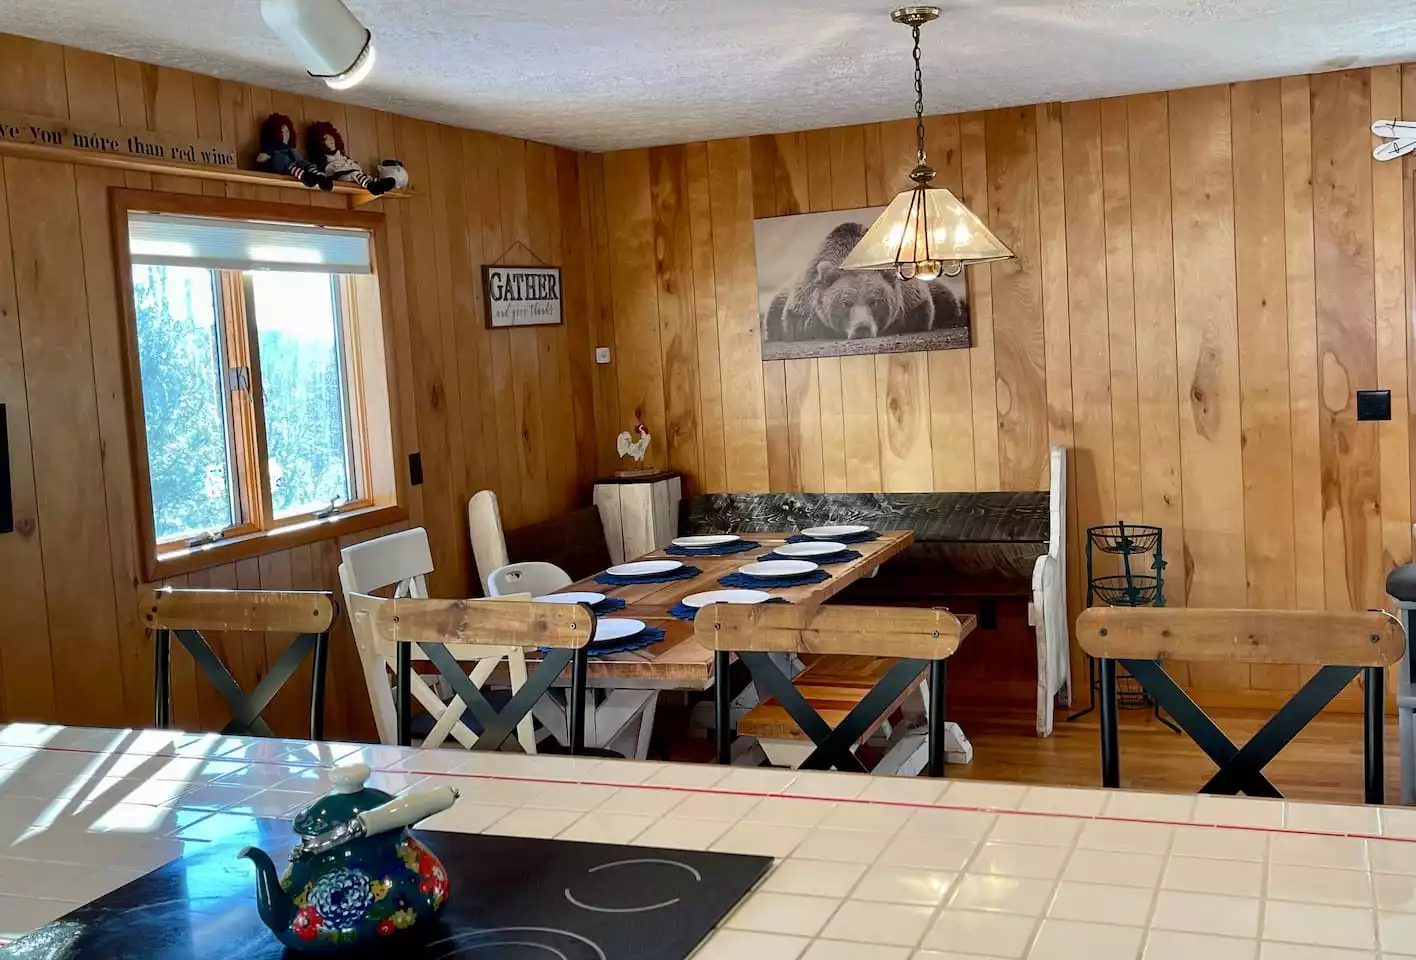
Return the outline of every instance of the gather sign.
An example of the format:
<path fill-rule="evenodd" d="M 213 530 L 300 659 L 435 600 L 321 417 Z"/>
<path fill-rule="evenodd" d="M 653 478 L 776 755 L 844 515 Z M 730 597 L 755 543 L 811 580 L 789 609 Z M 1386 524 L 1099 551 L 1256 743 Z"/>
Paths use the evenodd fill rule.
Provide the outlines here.
<path fill-rule="evenodd" d="M 554 325 L 562 323 L 562 281 L 560 267 L 483 266 L 484 294 L 488 328 L 501 328 L 519 326 Z"/>
<path fill-rule="evenodd" d="M 0 113 L 0 141 L 14 142 L 153 160 L 169 161 L 233 169 L 237 167 L 236 151 L 227 143 L 143 130 L 139 131 L 104 124 L 72 122 L 17 114 Z"/>

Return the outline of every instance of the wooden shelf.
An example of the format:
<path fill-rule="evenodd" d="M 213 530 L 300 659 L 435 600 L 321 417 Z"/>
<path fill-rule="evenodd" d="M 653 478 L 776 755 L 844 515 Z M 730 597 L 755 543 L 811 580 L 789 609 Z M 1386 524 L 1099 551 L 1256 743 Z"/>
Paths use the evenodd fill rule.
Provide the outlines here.
<path fill-rule="evenodd" d="M 13 156 L 55 162 L 71 163 L 159 175 L 172 175 L 269 188 L 311 190 L 305 185 L 289 177 L 261 171 L 207 166 L 176 161 L 139 158 L 64 147 L 0 140 L 0 155 Z M 377 196 L 352 185 L 336 183 L 333 194 L 347 196 L 350 209 L 381 199 L 403 199 L 414 195 L 412 190 L 396 190 Z"/>

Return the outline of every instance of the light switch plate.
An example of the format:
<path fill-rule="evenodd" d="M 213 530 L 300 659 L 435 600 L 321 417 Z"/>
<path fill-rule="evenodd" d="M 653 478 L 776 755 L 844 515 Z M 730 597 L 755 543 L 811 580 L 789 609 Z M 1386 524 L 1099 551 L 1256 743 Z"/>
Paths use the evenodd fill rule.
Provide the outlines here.
<path fill-rule="evenodd" d="M 597 347 L 595 350 L 595 362 L 598 364 L 607 364 L 611 362 L 611 351 L 609 347 Z"/>
<path fill-rule="evenodd" d="M 1391 420 L 1391 395 L 1389 390 L 1358 390 L 1356 396 L 1356 419 L 1363 422 Z"/>

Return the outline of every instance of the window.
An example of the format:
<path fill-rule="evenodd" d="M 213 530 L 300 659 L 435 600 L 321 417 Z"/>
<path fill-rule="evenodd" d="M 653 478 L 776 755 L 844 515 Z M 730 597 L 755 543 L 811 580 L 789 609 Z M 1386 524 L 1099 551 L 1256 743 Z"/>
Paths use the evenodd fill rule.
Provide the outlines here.
<path fill-rule="evenodd" d="M 147 573 L 153 579 L 390 522 L 398 501 L 392 461 L 395 445 L 388 398 L 394 395 L 383 359 L 383 327 L 373 255 L 381 222 L 376 215 L 229 200 L 116 191 L 115 216 L 127 241 L 124 267 L 130 270 L 134 412 L 140 419 L 140 511 L 145 520 Z M 293 213 L 310 223 L 281 221 Z"/>

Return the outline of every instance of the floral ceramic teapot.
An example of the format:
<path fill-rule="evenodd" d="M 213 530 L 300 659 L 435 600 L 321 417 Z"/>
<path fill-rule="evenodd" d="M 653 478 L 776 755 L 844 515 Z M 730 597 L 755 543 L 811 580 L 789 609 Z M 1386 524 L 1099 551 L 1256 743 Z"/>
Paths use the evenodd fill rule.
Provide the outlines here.
<path fill-rule="evenodd" d="M 279 877 L 272 859 L 260 849 L 247 847 L 239 853 L 256 865 L 258 910 L 261 918 L 285 946 L 306 953 L 328 955 L 352 952 L 407 939 L 430 926 L 446 901 L 450 889 L 444 866 L 405 828 L 452 805 L 459 795 L 446 785 L 395 797 L 364 784 L 371 770 L 364 764 L 354 764 L 331 771 L 336 790 L 307 808 L 293 823 L 302 840 L 292 852 L 284 875 Z"/>

